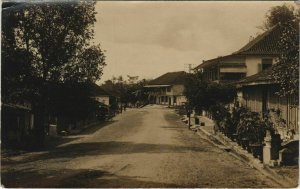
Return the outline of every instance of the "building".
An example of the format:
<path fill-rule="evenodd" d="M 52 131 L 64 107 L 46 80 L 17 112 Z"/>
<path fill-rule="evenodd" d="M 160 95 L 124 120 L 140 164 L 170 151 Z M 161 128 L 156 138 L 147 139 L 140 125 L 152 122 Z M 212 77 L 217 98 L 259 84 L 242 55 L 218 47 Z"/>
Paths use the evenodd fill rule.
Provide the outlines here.
<path fill-rule="evenodd" d="M 219 57 L 205 61 L 201 64 L 194 68 L 193 70 L 202 71 L 205 79 L 211 81 L 221 83 L 235 81 L 237 81 L 241 79 L 255 74 L 266 69 L 272 65 L 276 63 L 277 59 L 280 55 L 277 43 L 279 39 L 282 32 L 282 28 L 278 26 L 274 26 L 274 27 L 253 39 L 239 50 L 229 55 Z"/>
<path fill-rule="evenodd" d="M 180 72 L 169 72 L 151 81 L 148 85 L 144 86 L 148 92 L 148 99 L 150 103 L 157 104 L 163 104 L 171 106 L 176 106 L 185 104 L 187 100 L 183 93 L 184 93 L 184 86 L 187 75 L 187 73 L 183 71 L 178 71 Z"/>
<path fill-rule="evenodd" d="M 3 146 L 16 147 L 20 146 L 21 145 L 25 145 L 27 139 L 31 132 L 34 127 L 34 115 L 32 111 L 31 103 L 27 102 L 23 103 L 2 103 L 1 108 L 1 141 Z"/>
<path fill-rule="evenodd" d="M 268 67 L 268 69 L 251 76 L 245 78 L 239 81 L 237 85 L 239 91 L 239 94 L 241 105 L 245 107 L 251 111 L 260 113 L 263 117 L 263 112 L 270 112 L 271 118 L 275 124 L 277 130 L 283 139 L 287 140 L 294 139 L 298 140 L 299 134 L 299 128 L 298 124 L 299 118 L 299 108 L 297 96 L 293 96 L 281 97 L 275 94 L 279 86 L 272 79 L 271 75 L 272 69 Z"/>
<path fill-rule="evenodd" d="M 96 84 L 92 84 L 92 93 L 91 98 L 95 99 L 96 101 L 104 104 L 108 106 L 110 106 L 112 102 L 113 95 L 111 95 L 111 94 L 107 92 L 99 86 Z"/>

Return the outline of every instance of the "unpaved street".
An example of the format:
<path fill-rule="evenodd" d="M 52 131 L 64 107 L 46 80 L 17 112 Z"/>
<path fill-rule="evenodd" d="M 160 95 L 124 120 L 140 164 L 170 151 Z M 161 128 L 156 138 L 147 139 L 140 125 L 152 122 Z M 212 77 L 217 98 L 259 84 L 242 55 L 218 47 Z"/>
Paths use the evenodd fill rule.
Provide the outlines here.
<path fill-rule="evenodd" d="M 112 123 L 105 126 L 101 126 L 94 132 L 87 132 L 81 135 L 68 136 L 71 141 L 47 152 L 34 153 L 2 159 L 1 183 L 6 187 L 277 187 L 274 183 L 259 172 L 238 160 L 223 150 L 215 147 L 190 130 L 180 121 L 180 117 L 176 115 L 172 109 L 155 105 L 145 107 L 141 109 L 132 109 L 116 117 Z"/>

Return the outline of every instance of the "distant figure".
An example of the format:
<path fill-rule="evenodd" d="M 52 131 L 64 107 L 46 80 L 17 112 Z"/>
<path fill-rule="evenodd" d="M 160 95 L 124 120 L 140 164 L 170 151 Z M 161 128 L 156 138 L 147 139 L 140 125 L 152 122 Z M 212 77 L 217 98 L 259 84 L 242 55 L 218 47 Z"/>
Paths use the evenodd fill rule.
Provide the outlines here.
<path fill-rule="evenodd" d="M 121 103 L 120 108 L 120 113 L 122 113 L 123 107 Z"/>
<path fill-rule="evenodd" d="M 124 104 L 124 113 L 126 110 L 126 106 L 128 105 Z"/>

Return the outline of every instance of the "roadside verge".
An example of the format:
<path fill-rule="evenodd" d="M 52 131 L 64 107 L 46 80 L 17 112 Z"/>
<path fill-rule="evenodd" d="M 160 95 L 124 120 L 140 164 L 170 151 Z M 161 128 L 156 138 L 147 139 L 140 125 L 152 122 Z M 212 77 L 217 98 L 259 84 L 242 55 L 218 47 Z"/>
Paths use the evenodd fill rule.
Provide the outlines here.
<path fill-rule="evenodd" d="M 235 142 L 234 142 L 221 133 L 217 132 L 217 133 L 214 132 L 213 127 L 214 124 L 212 120 L 208 119 L 207 117 L 201 116 L 201 121 L 204 122 L 204 126 L 200 126 L 196 127 L 191 123 L 193 126 L 190 128 L 200 136 L 208 141 L 215 146 L 223 150 L 231 155 L 247 164 L 251 167 L 256 169 L 269 178 L 275 182 L 283 187 L 294 188 L 298 186 L 298 178 L 296 179 L 292 179 L 288 177 L 283 174 L 279 174 L 273 169 L 279 169 L 277 168 L 273 168 L 263 164 L 259 159 L 253 157 L 253 155 L 249 153 L 241 147 Z"/>

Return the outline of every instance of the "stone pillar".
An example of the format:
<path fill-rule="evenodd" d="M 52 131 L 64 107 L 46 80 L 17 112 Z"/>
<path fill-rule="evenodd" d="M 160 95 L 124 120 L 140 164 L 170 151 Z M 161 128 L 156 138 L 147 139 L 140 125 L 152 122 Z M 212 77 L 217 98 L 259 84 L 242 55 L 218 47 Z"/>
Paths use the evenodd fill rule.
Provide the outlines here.
<path fill-rule="evenodd" d="M 57 125 L 50 124 L 49 127 L 49 135 L 52 136 L 57 136 Z"/>
<path fill-rule="evenodd" d="M 271 144 L 272 140 L 270 131 L 267 131 L 266 136 L 264 139 L 265 146 L 263 148 L 263 163 L 265 164 L 269 164 L 271 159 L 272 159 L 272 146 Z"/>
<path fill-rule="evenodd" d="M 280 135 L 279 134 L 275 134 L 271 135 L 271 131 L 267 130 L 266 135 L 266 136 L 264 139 L 265 147 L 264 145 L 263 152 L 263 163 L 268 164 L 273 166 L 276 164 L 279 157 L 279 152 L 281 141 Z"/>

